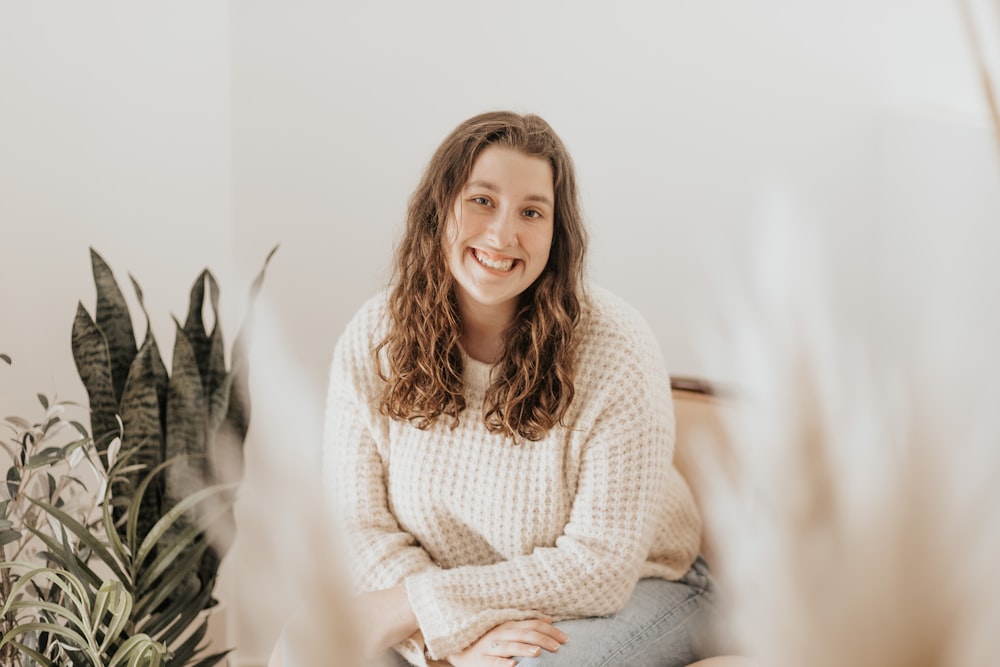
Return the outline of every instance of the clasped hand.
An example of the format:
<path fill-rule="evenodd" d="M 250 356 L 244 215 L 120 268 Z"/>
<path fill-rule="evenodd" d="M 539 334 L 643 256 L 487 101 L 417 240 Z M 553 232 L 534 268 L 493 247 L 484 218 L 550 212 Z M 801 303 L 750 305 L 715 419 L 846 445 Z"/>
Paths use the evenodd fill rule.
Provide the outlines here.
<path fill-rule="evenodd" d="M 518 657 L 536 657 L 544 650 L 555 652 L 567 639 L 567 635 L 554 625 L 550 618 L 505 622 L 493 628 L 464 650 L 447 658 L 455 667 L 512 667 L 517 663 L 511 658 Z"/>

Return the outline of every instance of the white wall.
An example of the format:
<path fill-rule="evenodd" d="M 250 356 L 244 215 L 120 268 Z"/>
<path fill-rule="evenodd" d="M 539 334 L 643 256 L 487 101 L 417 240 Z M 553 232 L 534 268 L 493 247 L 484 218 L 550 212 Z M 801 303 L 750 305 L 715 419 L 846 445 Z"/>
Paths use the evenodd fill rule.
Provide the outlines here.
<path fill-rule="evenodd" d="M 250 267 L 276 239 L 289 272 L 273 278 L 271 288 L 285 296 L 278 307 L 289 322 L 310 322 L 290 332 L 299 356 L 308 358 L 318 385 L 324 381 L 323 357 L 358 302 L 387 279 L 392 246 L 399 232 L 407 198 L 436 144 L 460 119 L 489 108 L 539 112 L 556 127 L 575 156 L 592 236 L 591 276 L 631 299 L 652 321 L 674 372 L 705 373 L 696 345 L 699 330 L 716 322 L 714 299 L 696 277 L 707 272 L 701 246 L 736 245 L 751 233 L 762 185 L 778 183 L 799 194 L 813 223 L 837 229 L 844 253 L 855 253 L 876 213 L 876 137 L 882 107 L 942 107 L 982 114 L 983 102 L 953 4 L 943 0 L 821 3 L 712 1 L 659 3 L 506 3 L 504 9 L 455 1 L 364 5 L 347 10 L 329 2 L 300 2 L 291 7 L 251 0 L 234 5 L 234 112 L 239 262 Z M 307 285 L 314 295 L 292 297 Z"/>
<path fill-rule="evenodd" d="M 591 276 L 639 306 L 655 328 L 672 371 L 726 379 L 700 342 L 721 331 L 725 308 L 711 281 L 722 261 L 742 265 L 767 213 L 768 192 L 786 194 L 800 223 L 826 235 L 844 309 L 867 285 L 885 248 L 871 239 L 895 240 L 900 220 L 920 206 L 906 194 L 918 186 L 932 201 L 949 201 L 932 172 L 906 171 L 911 147 L 927 159 L 960 159 L 949 172 L 978 178 L 966 216 L 991 225 L 995 215 L 990 153 L 968 148 L 990 138 L 982 97 L 953 1 L 943 0 L 848 0 L 824 2 L 710 0 L 487 3 L 435 0 L 423 3 L 233 2 L 195 0 L 154 5 L 107 1 L 71 5 L 42 0 L 0 1 L 0 309 L 0 351 L 14 356 L 14 367 L 0 366 L 0 402 L 5 411 L 27 412 L 37 390 L 82 397 L 69 352 L 69 328 L 77 299 L 92 307 L 87 246 L 101 250 L 123 280 L 131 270 L 146 290 L 161 345 L 173 340 L 168 313 L 183 314 L 189 284 L 201 266 L 210 265 L 223 283 L 224 323 L 231 339 L 242 311 L 246 287 L 271 245 L 281 244 L 264 285 L 265 305 L 279 345 L 261 349 L 252 383 L 256 401 L 241 519 L 248 530 L 257 520 L 250 501 L 289 491 L 274 483 L 274 460 L 290 461 L 312 474 L 328 360 L 336 337 L 358 304 L 385 281 L 408 197 L 434 147 L 459 121 L 481 110 L 503 108 L 540 113 L 554 125 L 575 156 L 592 237 Z M 240 662 L 263 662 L 281 620 L 258 597 L 257 621 L 240 618 L 235 629 Z M 251 556 L 262 544 L 247 539 L 235 549 L 224 584 L 230 598 L 243 605 L 269 575 Z M 933 111 L 948 117 L 935 133 L 913 120 Z"/>
<path fill-rule="evenodd" d="M 168 356 L 175 336 L 170 314 L 184 318 L 189 287 L 201 269 L 209 265 L 222 284 L 224 308 L 237 311 L 245 297 L 245 287 L 236 292 L 232 279 L 233 249 L 229 16 L 228 2 L 195 0 L 155 5 L 127 1 L 71 3 L 45 1 L 0 1 L 0 326 L 0 351 L 13 357 L 13 366 L 0 365 L 0 404 L 4 413 L 39 418 L 36 391 L 80 401 L 86 399 L 70 353 L 70 333 L 78 300 L 93 314 L 96 297 L 90 273 L 89 247 L 93 246 L 109 262 L 130 302 L 135 303 L 127 275 L 131 271 L 143 288 L 158 341 Z M 133 309 L 139 337 L 146 331 L 138 309 Z"/>

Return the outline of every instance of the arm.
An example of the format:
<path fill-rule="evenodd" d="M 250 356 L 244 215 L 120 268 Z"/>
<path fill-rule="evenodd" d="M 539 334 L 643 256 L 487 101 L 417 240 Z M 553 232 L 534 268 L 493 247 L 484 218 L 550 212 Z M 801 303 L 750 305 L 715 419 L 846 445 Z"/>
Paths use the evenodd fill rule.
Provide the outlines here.
<path fill-rule="evenodd" d="M 369 653 L 376 653 L 413 635 L 417 627 L 402 581 L 408 576 L 437 567 L 412 536 L 400 528 L 388 505 L 383 462 L 372 429 L 372 369 L 367 367 L 367 349 L 371 336 L 360 313 L 348 326 L 335 349 L 328 390 L 323 453 L 323 475 L 328 497 L 334 508 L 356 591 L 355 620 Z M 422 642 L 407 642 L 408 653 L 423 653 Z"/>
<path fill-rule="evenodd" d="M 410 534 L 402 530 L 388 506 L 385 475 L 386 469 L 372 430 L 374 407 L 374 369 L 369 367 L 368 354 L 370 332 L 356 321 L 350 324 L 335 348 L 327 399 L 323 454 L 324 480 L 336 515 L 341 520 L 354 581 L 360 592 L 383 590 L 400 585 L 406 577 L 436 567 L 428 555 Z"/>
<path fill-rule="evenodd" d="M 579 480 L 569 521 L 554 546 L 536 549 L 531 553 L 491 565 L 424 571 L 406 579 L 409 597 L 430 652 L 435 657 L 453 654 L 501 622 L 541 615 L 559 618 L 603 615 L 621 609 L 631 592 L 650 551 L 654 534 L 675 501 L 683 505 L 689 498 L 669 485 L 674 424 L 667 375 L 654 340 L 646 339 L 619 346 L 599 359 L 582 357 L 587 368 L 607 368 L 596 376 L 590 369 L 589 382 L 602 388 L 597 392 L 599 406 L 570 428 L 586 430 L 587 436 L 580 462 Z M 681 559 L 697 555 L 697 526 L 693 545 Z"/>

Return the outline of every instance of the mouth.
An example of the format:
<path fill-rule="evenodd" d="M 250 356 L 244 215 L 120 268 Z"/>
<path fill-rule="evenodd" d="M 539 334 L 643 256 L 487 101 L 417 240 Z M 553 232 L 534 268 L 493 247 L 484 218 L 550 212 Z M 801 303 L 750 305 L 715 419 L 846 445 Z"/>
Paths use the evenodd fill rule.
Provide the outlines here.
<path fill-rule="evenodd" d="M 484 267 L 493 271 L 504 272 L 510 272 L 519 260 L 512 258 L 499 258 L 491 257 L 482 251 L 475 248 L 470 249 L 472 255 L 479 264 Z"/>

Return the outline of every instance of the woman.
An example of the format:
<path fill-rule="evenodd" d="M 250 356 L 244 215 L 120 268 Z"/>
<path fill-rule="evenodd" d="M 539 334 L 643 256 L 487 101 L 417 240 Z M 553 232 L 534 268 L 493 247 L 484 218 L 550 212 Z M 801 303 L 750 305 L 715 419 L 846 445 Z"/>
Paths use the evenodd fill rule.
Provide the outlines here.
<path fill-rule="evenodd" d="M 655 337 L 636 311 L 606 291 L 584 284 L 585 231 L 582 223 L 571 159 L 556 133 L 538 116 L 496 112 L 474 116 L 457 127 L 436 151 L 410 203 L 405 233 L 396 254 L 394 286 L 362 306 L 336 345 L 328 398 L 324 474 L 341 518 L 358 591 L 356 615 L 364 642 L 373 656 L 393 646 L 410 664 L 495 665 L 685 665 L 705 655 L 700 639 L 711 611 L 711 582 L 699 554 L 700 519 L 688 487 L 672 465 L 673 417 L 668 378 Z"/>

